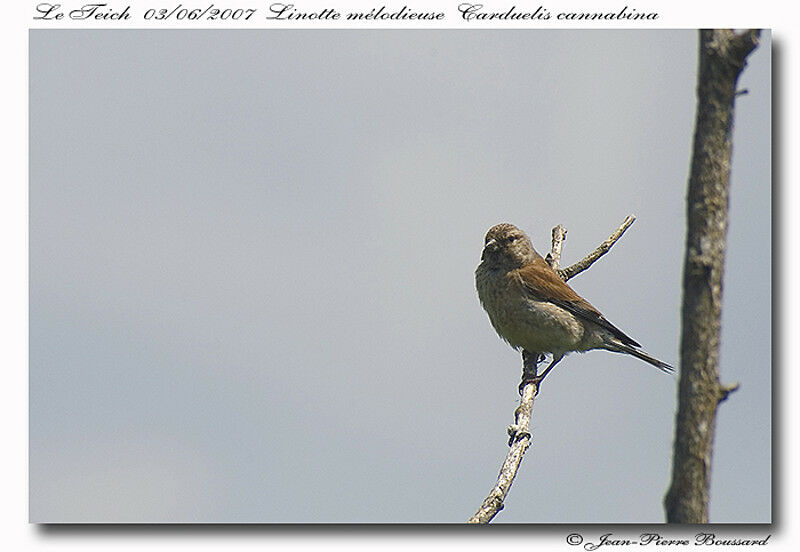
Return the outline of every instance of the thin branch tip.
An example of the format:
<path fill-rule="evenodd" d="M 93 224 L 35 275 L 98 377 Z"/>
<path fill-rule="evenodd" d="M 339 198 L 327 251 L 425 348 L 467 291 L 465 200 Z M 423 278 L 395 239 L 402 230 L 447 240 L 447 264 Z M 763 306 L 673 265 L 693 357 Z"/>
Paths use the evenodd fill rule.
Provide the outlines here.
<path fill-rule="evenodd" d="M 558 269 L 557 271 L 563 280 L 566 281 L 587 269 L 596 261 L 610 250 L 613 245 L 619 240 L 628 228 L 632 225 L 636 218 L 633 214 L 629 214 L 622 222 L 614 232 L 602 243 L 593 251 L 577 262 L 564 269 Z"/>
<path fill-rule="evenodd" d="M 551 232 L 551 251 L 546 255 L 545 260 L 554 270 L 558 270 L 560 263 L 561 254 L 563 243 L 566 240 L 567 230 L 565 226 L 559 224 L 553 228 Z"/>

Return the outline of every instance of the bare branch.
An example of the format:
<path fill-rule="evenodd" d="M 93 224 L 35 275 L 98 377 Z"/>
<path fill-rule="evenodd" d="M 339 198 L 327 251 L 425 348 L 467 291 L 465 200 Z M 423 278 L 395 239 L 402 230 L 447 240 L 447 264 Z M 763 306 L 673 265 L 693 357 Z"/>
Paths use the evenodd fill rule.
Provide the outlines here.
<path fill-rule="evenodd" d="M 504 501 L 509 491 L 518 470 L 524 454 L 531 442 L 530 425 L 534 399 L 538 391 L 538 384 L 534 381 L 523 386 L 520 405 L 515 411 L 515 424 L 508 428 L 509 438 L 509 450 L 500 470 L 497 481 L 476 513 L 467 522 L 484 524 L 489 523 L 504 506 Z M 523 373 L 536 373 L 539 355 L 523 351 Z"/>
<path fill-rule="evenodd" d="M 551 251 L 545 258 L 546 262 L 555 270 L 558 270 L 560 263 L 561 254 L 563 243 L 566 238 L 567 230 L 564 226 L 559 224 L 552 229 L 552 242 Z"/>
<path fill-rule="evenodd" d="M 635 220 L 635 215 L 628 215 L 617 229 L 602 243 L 593 251 L 584 258 L 565 269 L 560 269 L 554 267 L 561 278 L 565 281 L 570 279 L 588 268 L 603 255 L 607 253 L 610 249 L 620 238 L 628 228 Z M 554 231 L 554 244 L 555 242 L 555 228 Z"/>

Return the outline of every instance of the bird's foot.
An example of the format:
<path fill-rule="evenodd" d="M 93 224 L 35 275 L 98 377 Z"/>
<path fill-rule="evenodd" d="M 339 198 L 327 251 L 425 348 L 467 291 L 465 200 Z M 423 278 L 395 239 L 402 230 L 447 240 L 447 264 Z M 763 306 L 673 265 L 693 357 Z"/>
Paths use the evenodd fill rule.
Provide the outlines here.
<path fill-rule="evenodd" d="M 529 384 L 535 384 L 536 388 L 534 396 L 538 395 L 542 381 L 558 362 L 563 358 L 563 354 L 554 357 L 552 361 L 543 372 L 539 375 L 537 368 L 539 362 L 544 359 L 544 355 L 538 355 L 536 364 L 534 367 L 524 366 L 522 376 L 522 380 L 518 388 L 521 396 L 523 393 L 523 389 Z"/>

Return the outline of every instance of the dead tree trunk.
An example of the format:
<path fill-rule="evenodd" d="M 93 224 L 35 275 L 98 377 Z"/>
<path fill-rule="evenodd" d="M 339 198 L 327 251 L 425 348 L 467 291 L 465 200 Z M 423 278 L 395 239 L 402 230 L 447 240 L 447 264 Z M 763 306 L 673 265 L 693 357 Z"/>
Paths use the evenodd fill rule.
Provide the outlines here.
<path fill-rule="evenodd" d="M 723 274 L 726 239 L 733 114 L 737 80 L 746 63 L 746 58 L 758 44 L 759 31 L 753 29 L 739 35 L 731 30 L 700 30 L 697 105 L 692 164 L 689 178 L 687 204 L 688 228 L 684 265 L 680 375 L 671 485 L 664 499 L 667 522 L 672 523 L 708 523 L 708 500 L 713 440 L 717 405 L 737 386 L 720 385 L 718 368 Z"/>

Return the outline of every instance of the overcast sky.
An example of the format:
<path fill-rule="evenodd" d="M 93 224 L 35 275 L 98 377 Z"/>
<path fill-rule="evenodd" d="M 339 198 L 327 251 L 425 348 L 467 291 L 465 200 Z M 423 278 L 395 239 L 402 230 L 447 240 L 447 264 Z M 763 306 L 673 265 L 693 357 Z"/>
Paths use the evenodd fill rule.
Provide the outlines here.
<path fill-rule="evenodd" d="M 677 366 L 687 179 L 694 119 L 697 42 L 696 31 L 147 31 L 33 30 L 30 46 L 30 518 L 37 522 L 463 522 L 475 511 L 496 479 L 518 397 L 520 358 L 495 333 L 477 300 L 473 276 L 487 228 L 508 221 L 528 231 L 540 253 L 549 250 L 550 229 L 559 222 L 569 229 L 562 263 L 573 263 L 597 245 L 631 212 L 638 219 L 609 254 L 569 284 L 652 354 Z M 599 351 L 567 356 L 547 379 L 535 404 L 532 445 L 497 522 L 663 522 L 662 498 L 669 483 L 677 380 L 636 359 Z M 749 93 L 737 99 L 721 364 L 722 382 L 742 385 L 720 409 L 712 473 L 711 522 L 768 522 L 771 517 L 770 39 L 766 33 L 739 82 Z"/>

